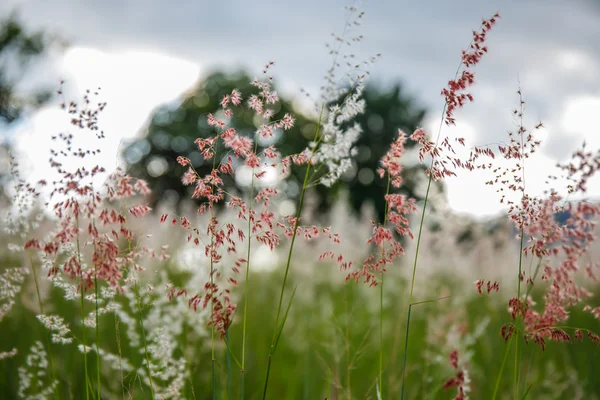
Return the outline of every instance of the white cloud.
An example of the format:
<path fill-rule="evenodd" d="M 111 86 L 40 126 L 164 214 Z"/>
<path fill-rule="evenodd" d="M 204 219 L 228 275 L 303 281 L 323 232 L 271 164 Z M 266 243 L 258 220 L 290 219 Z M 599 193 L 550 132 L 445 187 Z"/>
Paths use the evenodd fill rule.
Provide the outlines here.
<path fill-rule="evenodd" d="M 588 145 L 593 149 L 600 148 L 600 129 L 598 126 L 598 116 L 600 112 L 600 96 L 585 95 L 572 98 L 566 101 L 561 120 L 564 131 L 575 134 L 579 142 L 577 145 L 578 146 L 585 140 Z"/>
<path fill-rule="evenodd" d="M 134 52 L 111 53 L 88 48 L 76 47 L 69 50 L 64 56 L 63 69 L 67 77 L 65 85 L 65 97 L 67 101 L 72 99 L 80 102 L 86 89 L 102 88 L 99 96 L 92 102 L 108 102 L 107 108 L 100 114 L 99 123 L 100 129 L 104 131 L 106 138 L 100 141 L 93 140 L 94 134 L 81 133 L 77 128 L 70 125 L 70 116 L 56 105 L 47 106 L 33 115 L 27 123 L 20 126 L 15 134 L 15 147 L 21 156 L 20 161 L 23 174 L 33 181 L 41 179 L 52 180 L 48 170 L 49 149 L 57 146 L 49 138 L 61 132 L 72 132 L 75 136 L 74 149 L 80 146 L 84 148 L 97 147 L 101 149 L 101 155 L 90 162 L 104 166 L 109 170 L 118 165 L 120 152 L 123 139 L 134 137 L 153 109 L 163 103 L 171 101 L 195 83 L 200 73 L 199 66 L 183 60 L 159 54 Z M 78 160 L 73 160 L 69 168 L 78 164 Z"/>

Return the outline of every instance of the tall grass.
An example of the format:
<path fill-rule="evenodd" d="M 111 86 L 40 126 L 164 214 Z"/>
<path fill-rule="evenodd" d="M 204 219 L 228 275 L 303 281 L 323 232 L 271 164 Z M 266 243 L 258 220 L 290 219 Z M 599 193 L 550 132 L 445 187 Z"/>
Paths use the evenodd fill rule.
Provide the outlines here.
<path fill-rule="evenodd" d="M 366 239 L 360 243 L 346 243 L 349 229 L 362 229 L 356 221 L 332 221 L 333 227 L 314 224 L 306 212 L 306 200 L 315 185 L 332 185 L 350 169 L 360 128 L 351 124 L 366 106 L 362 94 L 367 73 L 353 66 L 341 84 L 333 77 L 343 42 L 364 15 L 355 7 L 349 7 L 347 23 L 332 49 L 334 59 L 323 98 L 318 105 L 316 126 L 311 144 L 300 154 L 280 154 L 275 146 L 259 147 L 258 142 L 293 127 L 294 116 L 278 114 L 278 97 L 268 73 L 275 63 L 266 64 L 262 78 L 252 81 L 256 93 L 229 92 L 220 100 L 221 110 L 207 118 L 213 136 L 196 139 L 195 145 L 213 171 L 201 177 L 190 159 L 181 156 L 182 184 L 192 188 L 196 216 L 168 211 L 159 217 L 146 205 L 147 183 L 118 172 L 108 175 L 101 166 L 65 171 L 64 157 L 93 158 L 95 149 L 73 151 L 74 134 L 59 134 L 60 149 L 52 149 L 51 165 L 63 179 L 51 185 L 54 217 L 48 217 L 48 229 L 31 229 L 2 268 L 2 339 L 8 351 L 0 353 L 0 390 L 9 398 L 230 398 L 449 398 L 531 398 L 591 396 L 599 391 L 597 353 L 600 339 L 592 329 L 600 316 L 593 279 L 595 264 L 584 265 L 586 283 L 576 272 L 596 241 L 594 230 L 600 206 L 586 201 L 568 202 L 555 191 L 542 198 L 532 197 L 526 190 L 525 162 L 539 147 L 535 130 L 524 128 L 524 101 L 519 88 L 519 106 L 513 111 L 519 126 L 507 145 L 466 147 L 464 138 L 442 136 L 442 124 L 453 125 L 456 111 L 474 99 L 467 89 L 475 82 L 473 68 L 487 52 L 486 37 L 500 15 L 485 20 L 461 58 L 459 69 L 442 93 L 445 101 L 436 142 L 422 127 L 409 135 L 401 131 L 381 161 L 376 175 L 386 184 L 384 220 L 365 227 Z M 421 279 L 423 258 L 435 248 L 422 249 L 433 234 L 425 219 L 439 217 L 429 209 L 431 183 L 484 167 L 492 170 L 491 184 L 508 194 L 501 199 L 510 207 L 506 217 L 520 235 L 512 241 L 507 228 L 505 250 L 518 260 L 516 291 L 500 282 L 477 264 L 462 274 L 446 273 L 443 254 L 431 274 Z M 403 158 L 407 139 L 417 143 L 420 162 L 428 165 L 427 188 L 423 204 L 398 193 L 403 187 Z M 92 106 L 94 97 L 88 92 L 80 105 L 64 102 L 69 118 L 86 143 L 105 137 L 98 127 L 98 118 L 105 105 Z M 304 177 L 294 215 L 280 215 L 276 206 L 283 196 L 263 179 L 267 171 L 275 171 L 282 183 L 293 169 Z M 587 181 L 600 165 L 598 156 L 582 150 L 561 167 L 573 192 L 584 192 Z M 249 190 L 239 197 L 223 184 L 240 164 L 252 171 Z M 249 136 L 235 130 L 230 118 L 245 108 L 254 114 L 257 131 Z M 29 306 L 26 273 L 9 265 L 29 256 L 37 306 Z M 260 248 L 284 257 L 276 272 L 260 272 Z M 40 197 L 40 183 L 17 185 L 17 196 Z M 566 225 L 557 224 L 555 214 L 566 209 L 571 215 Z M 501 256 L 490 254 L 487 264 L 504 265 Z M 23 233 L 25 222 L 10 231 L 11 240 Z M 415 244 L 411 244 L 413 226 L 419 226 Z M 404 258 L 405 247 L 415 254 Z M 242 276 L 243 289 L 238 289 L 238 276 Z M 581 340 L 577 347 L 562 344 Z M 514 360 L 508 360 L 514 341 Z"/>

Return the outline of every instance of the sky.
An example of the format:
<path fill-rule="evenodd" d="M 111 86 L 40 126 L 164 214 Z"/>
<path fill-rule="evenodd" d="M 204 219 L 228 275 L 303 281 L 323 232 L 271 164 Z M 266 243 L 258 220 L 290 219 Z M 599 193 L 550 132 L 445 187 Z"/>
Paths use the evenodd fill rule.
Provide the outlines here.
<path fill-rule="evenodd" d="M 355 32 L 365 39 L 351 49 L 359 60 L 379 53 L 383 55 L 370 70 L 372 82 L 383 85 L 400 81 L 411 96 L 429 111 L 423 128 L 436 134 L 444 101 L 439 92 L 453 76 L 460 60 L 461 50 L 470 44 L 472 30 L 478 28 L 482 17 L 489 17 L 498 11 L 502 17 L 489 35 L 489 53 L 476 68 L 476 83 L 471 92 L 476 100 L 456 114 L 457 126 L 442 131 L 442 135 L 466 137 L 467 146 L 507 142 L 507 131 L 515 129 L 511 111 L 518 104 L 517 89 L 520 85 L 527 104 L 525 122 L 532 126 L 541 119 L 546 127 L 538 136 L 543 142 L 539 152 L 526 164 L 526 187 L 532 194 L 539 194 L 545 189 L 544 180 L 558 162 L 565 161 L 585 140 L 589 149 L 600 148 L 600 136 L 595 119 L 600 111 L 600 0 L 512 0 L 496 1 L 466 0 L 433 0 L 419 2 L 397 1 L 364 1 L 361 8 L 365 11 L 363 23 Z M 346 1 L 224 1 L 84 0 L 4 0 L 0 5 L 0 16 L 16 9 L 28 28 L 49 30 L 68 40 L 71 46 L 65 53 L 34 69 L 27 82 L 50 84 L 64 78 L 69 94 L 75 95 L 88 88 L 102 87 L 101 98 L 109 104 L 100 121 L 107 137 L 103 150 L 108 165 L 118 163 L 116 155 L 125 142 L 139 135 L 149 115 L 157 106 L 174 100 L 191 87 L 203 74 L 216 69 L 236 70 L 241 67 L 257 74 L 268 60 L 276 61 L 273 75 L 287 95 L 300 97 L 300 88 L 307 89 L 316 99 L 331 58 L 324 47 L 332 32 L 340 32 L 344 26 Z M 68 126 L 65 115 L 53 104 L 27 116 L 11 133 L 31 181 L 46 175 L 50 137 Z M 482 184 L 490 176 L 483 173 L 462 174 L 446 181 L 449 205 L 457 212 L 482 217 L 494 215 L 501 209 L 495 189 Z M 590 182 L 588 195 L 593 198 L 600 197 L 600 180 Z"/>

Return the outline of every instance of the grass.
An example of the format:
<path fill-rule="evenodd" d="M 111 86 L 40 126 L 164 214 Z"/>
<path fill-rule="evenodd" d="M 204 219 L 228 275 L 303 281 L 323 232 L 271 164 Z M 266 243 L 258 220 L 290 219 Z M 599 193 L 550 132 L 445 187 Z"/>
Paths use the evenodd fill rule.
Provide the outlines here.
<path fill-rule="evenodd" d="M 288 317 L 284 334 L 286 338 L 278 347 L 276 368 L 271 368 L 269 398 L 294 399 L 324 398 L 328 392 L 332 398 L 376 398 L 376 380 L 379 375 L 379 313 L 372 310 L 378 307 L 378 290 L 360 286 L 323 283 L 315 286 L 308 282 L 290 282 L 298 285 L 298 291 L 315 293 L 314 297 L 298 295 Z M 447 363 L 446 347 L 426 340 L 444 332 L 445 325 L 436 325 L 436 321 L 449 315 L 463 316 L 470 327 L 475 327 L 489 317 L 486 333 L 469 345 L 472 387 L 472 398 L 482 398 L 494 392 L 497 376 L 502 368 L 506 345 L 499 336 L 500 326 L 506 322 L 505 306 L 491 298 L 470 296 L 458 309 L 451 299 L 415 306 L 420 308 L 411 318 L 409 357 L 406 398 L 448 399 L 452 392 L 441 390 L 445 380 L 453 374 Z M 589 397 L 600 391 L 600 383 L 594 377 L 600 373 L 597 357 L 598 347 L 589 341 L 570 345 L 549 343 L 545 352 L 535 351 L 531 371 L 523 371 L 531 387 L 528 398 L 547 398 L 555 395 L 556 389 L 545 385 L 554 381 L 556 387 L 565 386 L 560 380 L 577 372 L 581 373 L 568 390 L 580 390 Z M 256 371 L 264 371 L 271 344 L 270 332 L 275 328 L 271 316 L 264 312 L 278 293 L 281 276 L 280 271 L 268 274 L 253 274 L 250 280 L 253 301 L 247 312 L 252 325 L 261 328 L 247 330 L 247 345 L 245 384 L 246 398 L 257 398 L 263 393 L 264 376 Z M 385 362 L 383 377 L 388 398 L 399 397 L 401 388 L 402 342 L 405 326 L 401 319 L 406 307 L 407 281 L 387 278 L 386 285 L 391 295 L 383 310 L 386 331 L 384 336 Z M 0 389 L 6 399 L 17 398 L 17 381 L 13 372 L 20 366 L 31 342 L 43 339 L 47 332 L 35 318 L 36 313 L 20 304 L 0 325 L 4 347 L 18 347 L 20 356 L 1 362 Z M 60 383 L 60 398 L 84 398 L 86 391 L 83 379 L 73 379 L 72 371 L 83 371 L 83 358 L 75 346 L 55 346 L 51 350 Z M 186 393 L 194 392 L 197 399 L 211 397 L 211 362 L 211 349 L 209 337 L 191 346 L 187 358 L 197 361 L 192 379 L 186 383 Z M 235 386 L 229 398 L 226 368 L 226 348 L 217 348 L 218 387 L 221 399 L 239 398 L 239 387 Z M 101 335 L 108 351 L 118 354 L 114 315 L 100 316 Z M 105 391 L 113 394 L 109 398 L 122 398 L 119 372 L 103 369 L 102 374 Z M 50 304 L 58 315 L 77 316 L 76 304 L 63 300 L 61 292 L 55 289 Z M 511 383 L 515 370 L 508 362 L 502 374 L 498 398 L 510 398 L 513 390 Z M 575 309 L 570 318 L 571 324 L 578 326 L 593 326 L 597 322 L 587 313 Z M 460 288 L 462 283 L 441 278 L 431 284 L 431 291 L 439 293 Z M 127 375 L 123 385 L 134 393 L 133 398 L 150 398 L 148 387 L 142 397 L 136 375 Z M 228 331 L 233 352 L 239 352 L 242 330 L 241 323 L 235 323 Z M 143 355 L 136 349 L 124 345 L 123 357 L 141 365 Z M 95 355 L 88 360 L 91 376 L 95 375 Z M 232 382 L 240 381 L 239 371 L 232 368 Z M 533 345 L 525 345 L 525 359 L 529 358 Z"/>
<path fill-rule="evenodd" d="M 307 191 L 314 185 L 337 180 L 347 168 L 357 131 L 343 126 L 361 112 L 364 73 L 350 81 L 340 106 L 322 106 L 311 146 L 301 153 L 282 158 L 271 148 L 258 152 L 257 144 L 211 114 L 206 117 L 216 136 L 195 141 L 205 160 L 212 158 L 212 175 L 199 176 L 188 158 L 178 157 L 177 162 L 187 169 L 181 182 L 194 187 L 194 197 L 206 200 L 197 213 L 210 218 L 194 227 L 186 217 L 163 214 L 160 221 L 179 227 L 200 252 L 193 257 L 193 270 L 183 273 L 177 254 L 171 263 L 149 249 L 128 229 L 151 210 L 140 204 L 128 209 L 122 199 L 147 195 L 144 182 L 116 174 L 107 181 L 105 202 L 84 172 L 69 173 L 53 162 L 66 182 L 58 191 L 71 197 L 56 208 L 60 226 L 46 244 L 30 239 L 24 247 L 37 249 L 71 280 L 52 284 L 44 300 L 38 277 L 47 273 L 30 257 L 32 271 L 10 313 L 0 320 L 4 348 L 18 348 L 18 356 L 1 360 L 0 390 L 6 398 L 31 397 L 50 387 L 55 399 L 149 398 L 278 399 L 430 398 L 537 398 L 590 397 L 600 392 L 596 359 L 600 338 L 593 334 L 576 345 L 571 340 L 597 323 L 591 313 L 564 300 L 580 289 L 572 284 L 573 266 L 586 254 L 580 249 L 593 243 L 588 217 L 600 215 L 600 207 L 580 202 L 566 225 L 559 226 L 553 218 L 561 207 L 557 196 L 547 200 L 528 198 L 524 162 L 539 144 L 523 125 L 524 101 L 519 88 L 519 107 L 513 112 L 519 129 L 505 146 L 475 148 L 468 159 L 452 158 L 454 140 L 464 146 L 464 138 L 441 138 L 441 126 L 454 124 L 453 112 L 473 99 L 466 89 L 474 82 L 472 69 L 487 51 L 484 38 L 499 16 L 495 15 L 476 31 L 453 80 L 448 83 L 438 136 L 434 144 L 420 127 L 409 138 L 420 145 L 420 160 L 430 157 L 427 192 L 421 210 L 414 257 L 404 255 L 402 237 L 411 236 L 408 215 L 419 211 L 416 202 L 396 193 L 401 182 L 405 135 L 401 131 L 377 170 L 380 179 L 387 179 L 385 218 L 382 225 L 374 224 L 366 248 L 367 258 L 353 265 L 332 250 L 339 238 L 328 228 L 305 225 L 303 205 Z M 501 187 L 515 194 L 508 216 L 521 233 L 513 268 L 505 273 L 518 279 L 498 295 L 498 282 L 487 281 L 487 294 L 481 279 L 476 285 L 440 270 L 426 278 L 427 287 L 416 290 L 420 254 L 432 249 L 421 248 L 431 182 L 477 168 L 478 156 L 492 158 L 499 155 L 508 163 L 495 170 Z M 269 166 L 267 160 L 301 170 L 305 177 L 294 217 L 277 219 L 267 206 L 275 191 L 254 186 Z M 263 115 L 279 100 L 266 73 L 272 62 L 265 66 L 265 80 L 252 82 L 259 94 L 249 96 L 248 106 L 256 114 L 259 137 L 270 138 L 274 129 L 290 130 L 294 120 L 288 113 L 279 120 Z M 249 203 L 226 192 L 220 177 L 233 172 L 231 153 L 251 167 L 253 177 Z M 272 272 L 257 272 L 260 259 L 252 248 L 254 241 L 266 247 L 279 247 L 281 237 L 286 262 Z M 73 102 L 68 107 L 74 125 L 96 133 L 99 110 L 92 111 L 89 92 L 81 109 Z M 537 273 L 558 242 L 570 259 L 542 272 L 552 283 L 544 283 Z M 318 236 L 329 240 L 324 258 L 334 263 L 319 262 L 312 241 L 301 252 L 294 246 L 301 238 L 313 240 Z M 227 119 L 243 101 L 236 89 L 220 101 Z M 237 223 L 224 222 L 213 206 L 224 201 L 238 213 Z M 41 349 L 46 342 L 49 359 L 24 365 L 30 349 Z M 523 276 L 525 249 L 540 259 L 533 275 Z M 46 330 L 35 317 L 42 310 L 65 319 L 65 324 L 45 319 Z M 576 183 L 588 169 L 571 165 L 564 169 Z M 524 307 L 527 296 L 545 306 L 542 319 L 533 305 Z M 33 393 L 19 394 L 19 386 L 30 377 Z M 74 340 L 62 346 L 47 342 L 50 329 L 53 338 Z M 158 231 L 156 214 L 143 233 Z M 336 265 L 344 271 L 337 274 L 320 271 Z M 16 292 L 3 276 L 4 293 Z M 70 135 L 59 136 L 69 150 L 72 145 Z M 506 326 L 515 331 L 509 338 L 500 336 Z M 4 260 L 3 272 L 16 260 Z M 119 212 L 114 210 L 115 200 L 121 201 Z M 145 270 L 137 263 L 152 262 Z M 247 258 L 238 256 L 238 244 Z M 94 328 L 85 326 L 91 317 Z M 240 288 L 236 276 L 244 277 Z M 491 258 L 486 263 L 503 264 Z"/>

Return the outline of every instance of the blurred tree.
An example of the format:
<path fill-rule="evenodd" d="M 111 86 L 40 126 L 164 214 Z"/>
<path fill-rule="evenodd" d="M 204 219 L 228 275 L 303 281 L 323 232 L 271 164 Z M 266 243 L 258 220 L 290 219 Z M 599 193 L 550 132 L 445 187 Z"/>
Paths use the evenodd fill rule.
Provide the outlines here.
<path fill-rule="evenodd" d="M 44 32 L 37 32 L 33 33 L 27 32 L 14 13 L 7 18 L 0 21 L 0 123 L 9 124 L 17 120 L 27 107 L 42 105 L 50 99 L 51 91 L 40 91 L 27 95 L 18 92 L 17 86 L 28 72 L 28 67 L 35 61 L 47 53 L 52 45 L 58 43 L 57 39 Z"/>
<path fill-rule="evenodd" d="M 199 174 L 204 176 L 212 170 L 213 160 L 205 161 L 193 141 L 199 137 L 207 138 L 214 135 L 214 130 L 206 123 L 209 112 L 217 115 L 222 97 L 231 93 L 233 89 L 238 89 L 246 100 L 251 93 L 256 93 L 258 89 L 250 84 L 251 78 L 242 73 L 228 75 L 219 72 L 212 74 L 198 84 L 193 90 L 183 95 L 179 102 L 160 106 L 151 116 L 143 138 L 132 143 L 124 150 L 125 159 L 129 166 L 132 175 L 146 179 L 156 196 L 152 200 L 154 205 L 161 200 L 171 201 L 179 206 L 182 200 L 190 199 L 194 188 L 181 185 L 181 178 L 185 169 L 175 161 L 178 156 L 188 157 Z M 296 118 L 295 126 L 286 132 L 284 137 L 281 131 L 276 132 L 272 141 L 260 141 L 258 152 L 276 142 L 278 150 L 284 155 L 298 153 L 305 148 L 316 127 L 313 122 L 293 110 L 291 102 L 281 98 L 273 118 L 280 119 L 286 113 L 293 113 Z M 252 110 L 235 106 L 231 124 L 240 134 L 249 136 L 255 133 L 257 120 Z M 295 169 L 290 181 L 283 189 L 287 196 L 295 197 L 299 191 L 296 182 L 300 181 L 300 172 Z M 239 192 L 244 191 L 249 183 L 240 180 L 241 174 L 236 174 L 237 182 L 230 178 L 224 182 L 228 191 Z M 217 157 L 223 157 L 227 151 L 221 146 L 217 151 Z"/>
<path fill-rule="evenodd" d="M 47 102 L 51 97 L 52 91 L 40 90 L 26 94 L 19 90 L 18 85 L 23 82 L 27 75 L 29 66 L 39 60 L 57 45 L 64 48 L 64 43 L 44 32 L 28 32 L 14 13 L 0 21 L 0 145 L 3 147 L 0 152 L 0 197 L 5 196 L 4 191 L 5 184 L 9 179 L 6 158 L 6 153 L 9 146 L 8 138 L 4 134 L 8 126 L 18 120 L 27 109 L 39 107 Z"/>
<path fill-rule="evenodd" d="M 200 82 L 176 103 L 161 106 L 151 116 L 142 138 L 130 144 L 124 151 L 125 158 L 133 175 L 147 180 L 156 195 L 153 199 L 153 205 L 162 200 L 166 200 L 178 206 L 183 199 L 190 199 L 193 188 L 182 185 L 181 178 L 184 170 L 176 161 L 177 156 L 187 156 L 201 175 L 211 172 L 212 163 L 205 162 L 193 142 L 198 137 L 207 137 L 213 134 L 206 121 L 207 115 L 218 111 L 221 98 L 236 88 L 242 92 L 244 98 L 257 91 L 250 83 L 250 77 L 243 73 L 229 74 L 218 72 L 210 75 Z M 366 113 L 357 119 L 365 131 L 357 143 L 358 153 L 353 169 L 340 181 L 332 187 L 316 186 L 316 191 L 320 213 L 329 210 L 339 192 L 345 188 L 348 192 L 353 209 L 358 213 L 365 202 L 372 202 L 380 220 L 383 220 L 385 185 L 376 175 L 379 160 L 396 138 L 399 127 L 410 135 L 422 121 L 425 111 L 412 105 L 414 100 L 404 97 L 400 84 L 386 91 L 370 86 L 365 89 Z M 287 112 L 293 113 L 297 119 L 294 127 L 283 135 L 276 136 L 277 148 L 283 155 L 296 154 L 305 149 L 312 138 L 316 127 L 315 122 L 293 110 L 291 101 L 281 98 L 280 107 L 274 118 L 279 119 Z M 256 129 L 253 111 L 237 108 L 230 124 L 243 134 L 253 135 Z M 404 193 L 417 198 L 415 188 L 422 176 L 422 166 L 418 165 L 405 169 L 405 180 Z M 283 185 L 283 190 L 288 197 L 295 198 L 299 195 L 304 173 L 296 167 L 290 177 Z M 244 192 L 248 183 L 237 179 L 225 183 L 229 191 Z M 272 142 L 259 143 L 259 150 L 274 143 Z M 408 140 L 407 147 L 412 148 L 416 144 Z"/>

